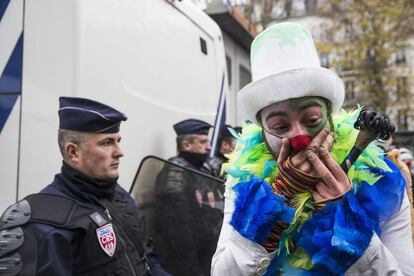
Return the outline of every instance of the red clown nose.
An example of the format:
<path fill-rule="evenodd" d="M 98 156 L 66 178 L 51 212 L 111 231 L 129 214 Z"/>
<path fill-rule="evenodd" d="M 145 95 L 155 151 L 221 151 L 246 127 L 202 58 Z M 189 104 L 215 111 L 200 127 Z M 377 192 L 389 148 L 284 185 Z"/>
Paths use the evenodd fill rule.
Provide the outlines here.
<path fill-rule="evenodd" d="M 312 137 L 308 135 L 300 135 L 290 138 L 290 142 L 291 148 L 295 151 L 299 151 L 305 149 L 309 144 L 312 139 Z"/>

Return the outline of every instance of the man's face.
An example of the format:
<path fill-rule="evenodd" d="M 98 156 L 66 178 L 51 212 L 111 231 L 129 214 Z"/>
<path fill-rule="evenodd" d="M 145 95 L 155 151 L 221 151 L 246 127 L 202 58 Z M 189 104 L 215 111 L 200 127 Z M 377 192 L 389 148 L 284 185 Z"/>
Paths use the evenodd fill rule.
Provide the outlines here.
<path fill-rule="evenodd" d="M 88 134 L 86 140 L 79 145 L 79 161 L 76 168 L 85 174 L 91 177 L 102 180 L 111 180 L 116 179 L 120 176 L 118 171 L 119 163 L 119 159 L 124 155 L 119 144 L 121 140 L 119 133 L 108 134 Z"/>
<path fill-rule="evenodd" d="M 328 121 L 327 106 L 325 101 L 318 97 L 303 97 L 301 98 L 291 99 L 270 105 L 261 110 L 260 115 L 261 122 L 264 130 L 264 137 L 271 151 L 277 156 L 278 156 L 281 146 L 281 142 L 282 138 L 292 138 L 301 135 L 308 135 L 313 137 L 327 125 Z"/>
<path fill-rule="evenodd" d="M 194 135 L 193 139 L 191 143 L 189 141 L 185 143 L 184 148 L 185 151 L 190 152 L 202 154 L 206 154 L 210 152 L 211 148 L 211 146 L 207 135 Z"/>
<path fill-rule="evenodd" d="M 234 138 L 228 138 L 223 140 L 220 146 L 220 153 L 223 154 L 228 154 L 234 151 L 236 144 L 236 139 Z"/>

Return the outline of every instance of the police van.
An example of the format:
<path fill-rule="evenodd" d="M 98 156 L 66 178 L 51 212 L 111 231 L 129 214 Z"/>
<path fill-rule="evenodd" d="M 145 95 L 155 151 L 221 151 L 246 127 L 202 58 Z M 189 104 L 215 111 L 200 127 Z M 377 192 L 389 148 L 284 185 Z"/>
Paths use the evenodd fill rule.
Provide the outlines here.
<path fill-rule="evenodd" d="M 175 155 L 175 135 L 171 126 L 176 122 L 191 117 L 214 123 L 217 112 L 223 105 L 223 98 L 228 90 L 226 66 L 222 34 L 217 24 L 206 14 L 189 1 L 183 0 L 59 0 L 0 0 L 0 170 L 2 189 L 0 196 L 0 209 L 4 210 L 7 206 L 29 194 L 37 192 L 53 180 L 54 174 L 60 171 L 61 159 L 57 143 L 58 115 L 58 97 L 63 96 L 87 97 L 108 104 L 128 114 L 128 121 L 121 126 L 122 144 L 125 155 L 121 160 L 119 183 L 128 190 L 134 179 L 140 162 L 147 154 L 165 158 Z"/>

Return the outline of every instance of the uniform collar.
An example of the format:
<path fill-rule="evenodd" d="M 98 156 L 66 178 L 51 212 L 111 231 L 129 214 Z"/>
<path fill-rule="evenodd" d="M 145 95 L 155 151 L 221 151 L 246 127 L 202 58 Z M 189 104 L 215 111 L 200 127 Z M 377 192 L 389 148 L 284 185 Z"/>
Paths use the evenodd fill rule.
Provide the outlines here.
<path fill-rule="evenodd" d="M 90 177 L 79 171 L 75 169 L 63 161 L 61 171 L 63 176 L 67 179 L 66 184 L 73 190 L 88 194 L 94 196 L 98 198 L 112 198 L 116 187 L 117 181 L 116 179 L 111 181 L 105 181 L 97 179 Z"/>

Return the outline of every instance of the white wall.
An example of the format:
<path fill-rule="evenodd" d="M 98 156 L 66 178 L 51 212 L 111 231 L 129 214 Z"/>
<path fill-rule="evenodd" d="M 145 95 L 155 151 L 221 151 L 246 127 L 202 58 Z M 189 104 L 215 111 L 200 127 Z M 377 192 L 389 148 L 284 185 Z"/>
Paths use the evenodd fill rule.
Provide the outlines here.
<path fill-rule="evenodd" d="M 230 64 L 231 68 L 231 82 L 229 85 L 229 91 L 226 102 L 227 112 L 227 123 L 233 126 L 241 126 L 242 119 L 239 115 L 237 108 L 237 95 L 241 88 L 240 71 L 240 67 L 242 67 L 251 73 L 250 60 L 250 54 L 231 38 L 227 34 L 223 33 L 224 42 L 226 54 L 226 57 L 230 58 L 231 62 Z"/>

